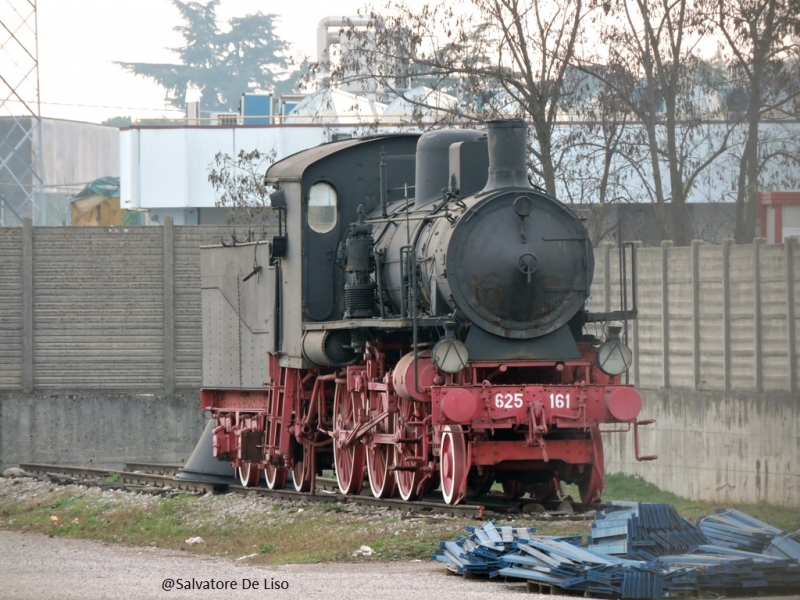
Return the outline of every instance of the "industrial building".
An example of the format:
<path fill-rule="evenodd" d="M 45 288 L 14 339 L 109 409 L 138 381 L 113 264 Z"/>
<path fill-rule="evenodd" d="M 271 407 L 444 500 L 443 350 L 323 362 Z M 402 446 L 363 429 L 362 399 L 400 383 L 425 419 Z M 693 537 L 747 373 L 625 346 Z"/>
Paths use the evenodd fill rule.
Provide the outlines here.
<path fill-rule="evenodd" d="M 108 176 L 120 176 L 120 149 L 118 129 L 97 124 L 47 118 L 41 118 L 41 128 L 34 128 L 30 122 L 34 117 L 0 117 L 0 186 L 0 226 L 10 227 L 21 226 L 24 218 L 32 218 L 35 225 L 70 225 L 69 198 L 95 179 Z M 35 164 L 41 164 L 42 193 L 31 194 L 30 190 L 37 187 Z M 36 161 L 41 151 L 41 163 Z"/>

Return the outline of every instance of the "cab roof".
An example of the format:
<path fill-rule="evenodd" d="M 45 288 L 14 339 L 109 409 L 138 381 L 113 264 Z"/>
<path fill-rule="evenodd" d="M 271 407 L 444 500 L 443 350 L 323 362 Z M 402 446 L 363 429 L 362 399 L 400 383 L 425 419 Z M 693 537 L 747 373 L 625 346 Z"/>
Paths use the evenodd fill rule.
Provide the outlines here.
<path fill-rule="evenodd" d="M 388 138 L 419 138 L 421 133 L 395 133 L 368 136 L 325 143 L 296 153 L 282 159 L 271 166 L 266 173 L 266 183 L 276 183 L 280 181 L 301 181 L 305 171 L 314 164 L 326 158 L 344 150 L 359 145 L 384 140 Z"/>

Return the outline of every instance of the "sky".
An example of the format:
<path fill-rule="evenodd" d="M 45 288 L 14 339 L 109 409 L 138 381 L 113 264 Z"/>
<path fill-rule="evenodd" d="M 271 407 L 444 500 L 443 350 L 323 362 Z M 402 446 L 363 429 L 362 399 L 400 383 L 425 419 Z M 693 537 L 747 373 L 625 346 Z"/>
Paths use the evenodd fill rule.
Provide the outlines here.
<path fill-rule="evenodd" d="M 113 62 L 176 62 L 176 56 L 167 49 L 181 46 L 183 38 L 172 29 L 181 23 L 180 14 L 170 0 L 38 0 L 38 44 L 39 84 L 42 116 L 92 122 L 100 122 L 113 116 L 130 116 L 134 118 L 154 118 L 176 116 L 180 114 L 165 108 L 163 88 L 149 80 L 128 73 Z M 353 15 L 366 4 L 365 0 L 294 0 L 277 3 L 264 0 L 222 0 L 216 14 L 224 24 L 230 17 L 259 12 L 277 14 L 280 18 L 278 34 L 300 52 L 312 56 L 316 53 L 316 25 L 326 16 Z"/>

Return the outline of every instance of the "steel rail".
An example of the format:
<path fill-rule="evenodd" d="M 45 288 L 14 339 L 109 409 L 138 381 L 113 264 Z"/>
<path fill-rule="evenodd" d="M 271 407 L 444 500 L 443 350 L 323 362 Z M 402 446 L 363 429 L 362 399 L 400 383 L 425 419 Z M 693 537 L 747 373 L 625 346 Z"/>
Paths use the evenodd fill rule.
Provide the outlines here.
<path fill-rule="evenodd" d="M 425 512 L 477 519 L 484 519 L 486 510 L 483 505 L 470 504 L 451 506 L 442 502 L 424 501 L 409 502 L 398 499 L 380 499 L 369 495 L 349 496 L 324 488 L 330 482 L 323 480 L 324 487 L 317 488 L 316 493 L 310 494 L 287 489 L 279 490 L 272 490 L 262 487 L 245 487 L 238 485 L 225 485 L 197 482 L 179 481 L 168 475 L 37 463 L 20 463 L 20 468 L 29 473 L 63 475 L 93 483 L 91 480 L 105 479 L 116 476 L 120 480 L 106 483 L 151 485 L 161 488 L 172 488 L 178 490 L 202 491 L 216 493 L 223 491 L 243 495 L 254 494 L 305 503 L 331 503 L 352 504 L 397 510 Z M 102 480 L 93 482 L 102 485 Z"/>
<path fill-rule="evenodd" d="M 163 474 L 178 473 L 179 470 L 183 468 L 183 465 L 176 465 L 153 463 L 126 462 L 124 471 L 137 471 L 146 473 Z"/>

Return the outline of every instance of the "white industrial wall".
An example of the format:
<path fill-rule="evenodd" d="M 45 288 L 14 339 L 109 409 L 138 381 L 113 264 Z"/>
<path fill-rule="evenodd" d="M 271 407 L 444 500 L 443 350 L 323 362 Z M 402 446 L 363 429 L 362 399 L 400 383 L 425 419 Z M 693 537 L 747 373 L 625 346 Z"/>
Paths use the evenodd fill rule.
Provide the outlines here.
<path fill-rule="evenodd" d="M 120 136 L 121 176 L 121 203 L 128 201 L 142 208 L 167 208 L 214 207 L 217 200 L 214 190 L 208 183 L 209 168 L 218 152 L 235 158 L 241 150 L 248 152 L 257 149 L 263 153 L 275 152 L 278 159 L 327 141 L 327 135 L 330 129 L 312 125 L 286 125 L 278 127 L 148 127 L 123 129 Z"/>
<path fill-rule="evenodd" d="M 213 189 L 208 183 L 208 169 L 218 151 L 234 158 L 241 149 L 248 153 L 255 149 L 267 153 L 274 150 L 278 159 L 331 140 L 334 134 L 359 135 L 371 133 L 420 132 L 420 126 L 396 123 L 366 123 L 362 125 L 314 124 L 293 124 L 264 126 L 140 126 L 121 129 L 120 137 L 121 202 L 128 201 L 143 208 L 215 207 L 216 197 Z M 560 199 L 578 204 L 589 204 L 598 202 L 596 182 L 601 179 L 605 156 L 602 152 L 590 153 L 585 145 L 574 143 L 575 127 L 587 127 L 586 123 L 575 121 L 557 124 L 553 137 L 557 154 L 562 152 L 557 190 Z M 686 202 L 697 203 L 733 201 L 737 187 L 738 154 L 746 128 L 739 126 L 730 135 L 726 149 L 694 182 Z M 652 170 L 645 156 L 633 167 L 624 155 L 616 155 L 612 159 L 608 196 L 642 202 L 651 202 Z M 777 151 L 787 156 L 800 155 L 800 122 L 763 123 L 761 130 L 764 152 Z M 726 124 L 708 124 L 701 129 L 685 133 L 693 138 L 691 161 L 700 161 L 716 150 L 731 126 Z M 789 189 L 800 186 L 800 175 L 794 163 L 772 161 L 766 165 L 760 179 L 765 189 Z M 661 165 L 664 188 L 669 190 L 669 170 L 666 161 Z M 628 124 L 628 130 L 633 136 L 640 124 Z"/>
<path fill-rule="evenodd" d="M 90 123 L 53 119 L 42 119 L 42 141 L 44 184 L 46 189 L 54 188 L 76 192 L 83 188 L 85 184 L 101 177 L 120 175 L 120 134 L 117 128 Z"/>

